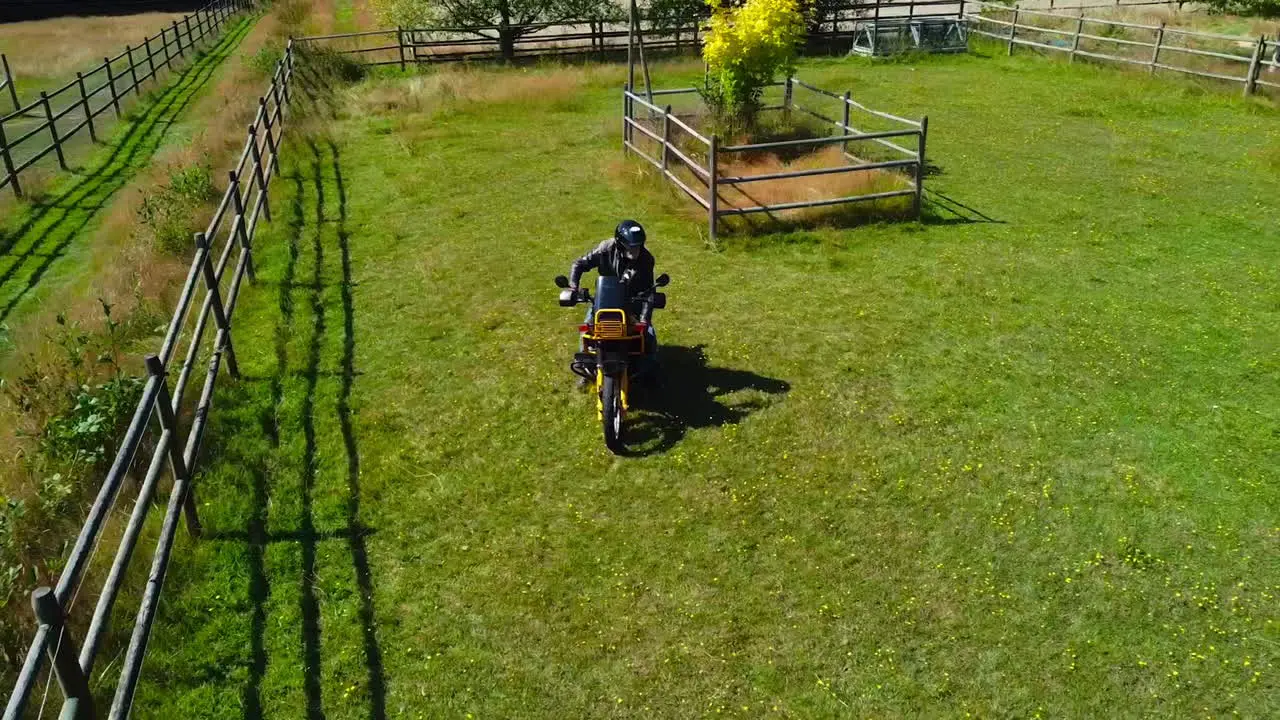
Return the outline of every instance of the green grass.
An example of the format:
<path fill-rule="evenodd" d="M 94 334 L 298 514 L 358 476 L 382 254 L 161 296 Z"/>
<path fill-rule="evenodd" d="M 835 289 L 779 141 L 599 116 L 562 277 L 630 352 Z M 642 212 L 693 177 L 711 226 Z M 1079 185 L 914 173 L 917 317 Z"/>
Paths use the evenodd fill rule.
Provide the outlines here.
<path fill-rule="evenodd" d="M 230 56 L 254 25 L 253 17 L 234 21 L 220 41 L 131 111 L 117 127 L 108 141 L 80 168 L 55 182 L 41 197 L 17 205 L 13 213 L 0 222 L 0 354 L 13 350 L 3 323 L 16 324 L 23 311 L 35 307 L 50 278 L 66 282 L 79 276 L 87 265 L 82 256 L 60 264 L 64 256 L 86 253 L 85 236 L 100 220 L 112 196 L 150 163 L 155 153 L 170 139 L 170 133 L 184 117 L 184 111 L 201 93 L 226 58 Z"/>
<path fill-rule="evenodd" d="M 591 75 L 580 93 L 539 92 L 527 102 L 437 102 L 414 112 L 376 111 L 357 103 L 311 143 L 292 135 L 269 230 L 255 242 L 260 277 L 237 309 L 234 336 L 245 379 L 221 384 L 198 495 L 208 538 L 180 539 L 135 714 L 139 717 L 762 717 L 1104 717 L 1275 716 L 1280 709 L 1278 667 L 1280 392 L 1274 199 L 1280 194 L 1274 110 L 1186 85 L 1033 59 L 964 56 L 900 62 L 806 61 L 800 75 L 889 112 L 930 116 L 934 202 L 929 221 L 704 242 L 702 225 L 668 189 L 617 173 L 619 69 Z M 669 308 L 658 316 L 668 387 L 648 404 L 643 457 L 617 459 L 603 449 L 591 399 L 573 389 L 566 366 L 580 313 L 557 308 L 551 279 L 626 216 L 644 221 L 669 288 Z M 553 70 L 495 72 L 476 87 L 499 86 Z M 661 68 L 663 85 L 693 82 L 697 71 Z"/>

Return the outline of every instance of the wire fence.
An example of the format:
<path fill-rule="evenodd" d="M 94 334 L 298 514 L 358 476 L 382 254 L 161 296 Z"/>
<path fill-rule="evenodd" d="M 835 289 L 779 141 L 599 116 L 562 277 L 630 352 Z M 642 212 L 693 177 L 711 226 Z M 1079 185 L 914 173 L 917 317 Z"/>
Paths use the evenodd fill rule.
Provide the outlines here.
<path fill-rule="evenodd" d="M 24 196 L 20 175 L 51 154 L 55 155 L 60 169 L 68 170 L 66 143 L 85 130 L 93 142 L 99 142 L 100 116 L 111 110 L 118 120 L 131 94 L 136 98 L 141 95 L 143 84 L 195 55 L 208 38 L 216 38 L 233 16 L 252 7 L 254 0 L 213 0 L 208 5 L 160 30 L 155 36 L 147 37 L 140 46 L 127 45 L 124 51 L 86 72 L 77 72 L 75 79 L 51 91 L 40 91 L 38 99 L 21 105 L 6 58 L 3 63 L 4 80 L 0 89 L 6 91 L 14 107 L 13 111 L 0 117 L 0 189 L 8 185 L 16 197 Z"/>
<path fill-rule="evenodd" d="M 1253 38 L 1192 31 L 1169 27 L 1164 24 L 1150 25 L 990 4 L 971 0 L 965 15 L 971 33 L 1003 42 L 1010 56 L 1018 46 L 1064 54 L 1073 62 L 1078 57 L 1144 67 L 1151 73 L 1164 71 L 1241 84 L 1244 95 L 1253 95 L 1261 88 L 1280 88 L 1280 43 L 1263 35 Z"/>
<path fill-rule="evenodd" d="M 193 536 L 202 532 L 192 488 L 217 379 L 224 364 L 232 378 L 240 376 L 231 337 L 231 321 L 244 279 L 255 280 L 251 246 L 261 220 L 270 218 L 268 187 L 279 170 L 278 154 L 293 89 L 295 49 L 291 40 L 273 74 L 236 165 L 228 173 L 229 185 L 205 231 L 195 234 L 196 251 L 159 352 L 145 358 L 148 378 L 128 428 L 54 588 L 43 587 L 31 594 L 38 626 L 3 715 L 3 720 L 21 720 L 43 676 L 57 680 L 63 696 L 61 718 L 121 720 L 129 716 L 179 524 L 184 519 Z M 98 657 L 110 634 L 110 623 L 150 512 L 155 503 L 167 464 L 172 480 L 159 534 L 110 706 L 105 713 L 96 706 L 88 683 Z M 146 458 L 142 482 L 131 486 L 137 494 L 91 616 L 71 615 L 88 567 L 104 537 L 104 530 L 135 462 L 140 469 Z M 193 403 L 190 391 L 204 362 L 203 385 Z M 72 637 L 71 626 L 82 627 L 88 618 L 88 628 L 81 637 Z"/>

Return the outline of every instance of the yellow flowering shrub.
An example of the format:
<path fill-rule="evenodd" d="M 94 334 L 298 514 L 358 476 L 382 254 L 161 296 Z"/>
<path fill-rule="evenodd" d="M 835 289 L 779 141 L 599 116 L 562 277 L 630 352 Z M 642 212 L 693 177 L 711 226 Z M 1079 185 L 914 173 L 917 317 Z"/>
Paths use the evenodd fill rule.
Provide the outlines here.
<path fill-rule="evenodd" d="M 703 49 L 709 72 L 709 98 L 719 111 L 730 113 L 740 120 L 750 121 L 758 107 L 763 88 L 780 72 L 790 72 L 805 29 L 804 19 L 797 0 L 749 0 L 737 7 L 726 7 L 721 0 L 707 0 L 712 12 Z"/>

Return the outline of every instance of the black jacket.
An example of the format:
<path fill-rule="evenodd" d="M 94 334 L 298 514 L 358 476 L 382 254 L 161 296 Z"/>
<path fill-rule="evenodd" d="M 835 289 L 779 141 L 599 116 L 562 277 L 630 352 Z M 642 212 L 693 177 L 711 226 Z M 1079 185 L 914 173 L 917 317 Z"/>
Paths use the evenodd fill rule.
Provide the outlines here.
<path fill-rule="evenodd" d="M 570 286 L 577 287 L 582 276 L 587 270 L 596 269 L 601 276 L 611 276 L 618 277 L 628 282 L 629 290 L 633 293 L 651 289 L 655 281 L 654 274 L 655 260 L 653 256 L 646 248 L 642 248 L 639 257 L 634 260 L 628 258 L 623 247 L 613 239 L 608 239 L 572 263 L 569 278 Z"/>

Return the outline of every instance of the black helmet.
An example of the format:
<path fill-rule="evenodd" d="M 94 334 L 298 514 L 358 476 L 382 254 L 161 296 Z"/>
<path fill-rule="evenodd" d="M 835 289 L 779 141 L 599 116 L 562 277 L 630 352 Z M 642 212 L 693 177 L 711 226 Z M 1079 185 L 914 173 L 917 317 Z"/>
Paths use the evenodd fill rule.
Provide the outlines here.
<path fill-rule="evenodd" d="M 646 235 L 644 229 L 639 223 L 633 220 L 624 220 L 616 226 L 614 238 L 619 243 L 628 248 L 641 248 L 645 245 Z"/>

